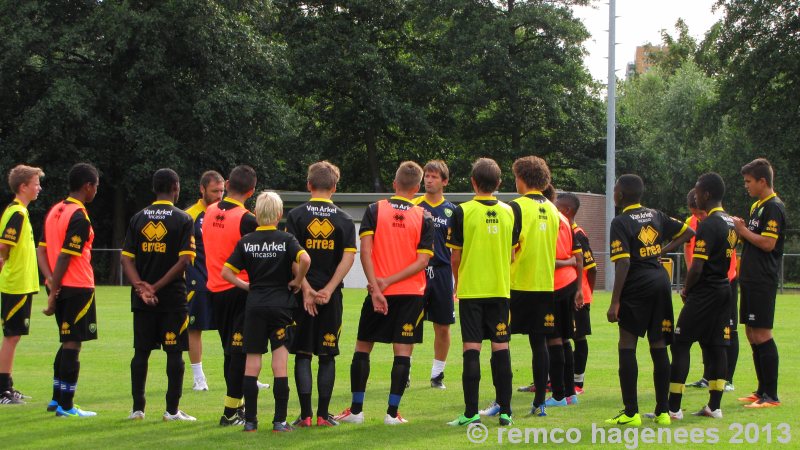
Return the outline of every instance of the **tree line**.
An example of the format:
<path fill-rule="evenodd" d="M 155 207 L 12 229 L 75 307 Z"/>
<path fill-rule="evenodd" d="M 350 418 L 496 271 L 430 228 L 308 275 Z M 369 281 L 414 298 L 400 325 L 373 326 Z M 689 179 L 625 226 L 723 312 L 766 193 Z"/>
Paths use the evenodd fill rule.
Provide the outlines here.
<path fill-rule="evenodd" d="M 307 164 L 325 158 L 342 168 L 340 191 L 384 191 L 399 161 L 444 158 L 452 168 L 451 190 L 469 190 L 469 165 L 478 156 L 492 156 L 504 168 L 521 155 L 536 154 L 548 159 L 558 189 L 603 193 L 605 145 L 604 90 L 583 65 L 583 42 L 591 36 L 570 7 L 599 2 L 588 0 L 320 0 L 164 0 L 160 1 L 82 0 L 8 0 L 0 3 L 0 167 L 4 174 L 12 165 L 23 162 L 43 167 L 47 174 L 41 199 L 32 206 L 33 223 L 64 193 L 66 172 L 75 161 L 91 161 L 102 171 L 100 192 L 91 211 L 97 233 L 97 247 L 118 247 L 130 216 L 150 200 L 150 176 L 157 167 L 172 167 L 182 175 L 183 203 L 193 202 L 199 173 L 210 168 L 225 174 L 238 163 L 250 164 L 258 170 L 259 187 L 304 191 Z M 684 26 L 675 37 L 665 34 L 671 50 L 654 72 L 619 83 L 618 171 L 642 174 L 648 186 L 647 202 L 678 216 L 685 211 L 682 198 L 696 175 L 709 169 L 721 172 L 730 185 L 729 208 L 742 215 L 747 201 L 741 193 L 738 168 L 755 156 L 767 156 L 778 169 L 778 189 L 785 200 L 800 194 L 791 169 L 798 143 L 800 54 L 798 1 L 719 0 L 725 16 L 699 43 L 692 40 Z M 513 179 L 507 169 L 501 189 L 513 190 Z"/>

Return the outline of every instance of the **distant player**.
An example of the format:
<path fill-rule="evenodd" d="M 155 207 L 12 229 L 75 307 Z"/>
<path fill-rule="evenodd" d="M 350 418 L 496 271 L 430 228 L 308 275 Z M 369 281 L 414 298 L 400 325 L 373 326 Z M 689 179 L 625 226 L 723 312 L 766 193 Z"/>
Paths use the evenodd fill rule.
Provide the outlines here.
<path fill-rule="evenodd" d="M 560 193 L 557 198 L 556 205 L 561 213 L 569 220 L 574 233 L 574 237 L 581 249 L 583 264 L 583 275 L 581 283 L 581 289 L 584 305 L 574 313 L 574 342 L 575 346 L 574 355 L 574 376 L 575 390 L 578 395 L 583 393 L 586 365 L 588 357 L 588 349 L 587 336 L 591 334 L 590 306 L 592 301 L 597 272 L 597 267 L 587 234 L 575 221 L 575 217 L 580 207 L 580 199 L 573 193 Z M 565 376 L 570 376 L 567 372 Z"/>
<path fill-rule="evenodd" d="M 737 329 L 738 323 L 738 288 L 737 257 L 735 249 L 731 256 L 731 263 L 727 275 L 729 279 L 731 288 L 730 317 L 730 344 L 725 347 L 727 355 L 728 365 L 726 375 L 725 391 L 734 391 L 733 377 L 737 363 L 739 351 L 738 333 Z M 694 187 L 687 195 L 687 205 L 691 213 L 686 222 L 692 230 L 696 230 L 700 222 L 706 218 L 707 213 L 698 208 Z M 700 380 L 686 385 L 687 387 L 708 388 L 710 376 L 709 370 L 710 365 L 704 363 L 704 372 Z M 694 251 L 695 237 L 684 245 L 684 255 L 688 270 L 691 266 Z M 702 346 L 703 350 L 703 361 L 710 360 L 710 356 L 706 355 L 706 347 Z"/>
<path fill-rule="evenodd" d="M 232 170 L 226 182 L 227 195 L 220 201 L 207 207 L 202 228 L 208 278 L 207 286 L 213 309 L 213 313 L 224 351 L 224 373 L 226 385 L 226 396 L 224 402 L 224 412 L 220 419 L 220 426 L 244 425 L 244 412 L 242 382 L 244 375 L 246 357 L 243 344 L 245 310 L 247 291 L 239 288 L 221 277 L 223 265 L 233 251 L 242 236 L 255 231 L 258 225 L 255 216 L 246 209 L 244 202 L 253 195 L 257 180 L 255 169 L 241 164 Z M 246 270 L 236 275 L 243 281 L 248 281 Z"/>
<path fill-rule="evenodd" d="M 157 199 L 131 218 L 123 246 L 121 262 L 125 273 L 131 284 L 131 308 L 133 313 L 134 355 L 131 361 L 131 374 L 133 405 L 129 419 L 142 420 L 145 415 L 145 388 L 150 354 L 153 349 L 162 348 L 166 354 L 166 368 L 168 383 L 163 421 L 195 421 L 196 419 L 179 409 L 185 367 L 182 352 L 188 349 L 187 329 L 189 324 L 186 291 L 182 273 L 195 255 L 193 222 L 190 216 L 175 206 L 180 194 L 180 182 L 177 173 L 170 169 L 159 169 L 153 174 L 152 189 Z"/>
<path fill-rule="evenodd" d="M 3 339 L 0 348 L 0 404 L 24 404 L 23 395 L 12 386 L 12 369 L 16 347 L 22 335 L 28 335 L 33 297 L 39 290 L 39 284 L 35 242 L 27 208 L 32 201 L 36 200 L 41 191 L 40 178 L 45 176 L 41 168 L 19 165 L 11 169 L 8 176 L 9 187 L 15 195 L 14 200 L 5 209 L 0 220 L 0 318 L 3 330 Z"/>
<path fill-rule="evenodd" d="M 298 304 L 305 307 L 294 310 L 294 319 L 297 324 L 295 335 L 290 346 L 290 353 L 295 354 L 295 381 L 300 401 L 301 415 L 292 425 L 296 427 L 311 427 L 312 408 L 311 404 L 312 382 L 311 360 L 313 355 L 317 355 L 319 359 L 317 382 L 319 396 L 316 422 L 317 426 L 334 426 L 339 425 L 328 411 L 335 381 L 335 358 L 339 353 L 339 338 L 342 330 L 343 300 L 342 288 L 344 278 L 354 263 L 356 251 L 356 239 L 355 226 L 350 215 L 332 203 L 331 197 L 335 191 L 340 175 L 338 167 L 326 161 L 313 163 L 308 169 L 307 187 L 311 194 L 311 200 L 289 211 L 286 222 L 286 231 L 295 236 L 311 258 L 311 266 L 307 274 L 303 295 L 298 295 Z"/>
<path fill-rule="evenodd" d="M 671 252 L 690 239 L 695 234 L 684 224 L 659 211 L 643 207 L 640 203 L 644 190 L 644 184 L 640 176 L 629 174 L 620 176 L 614 187 L 614 204 L 623 211 L 612 220 L 610 233 L 611 239 L 611 261 L 615 263 L 615 276 L 611 302 L 607 315 L 609 322 L 619 322 L 619 378 L 625 410 L 613 418 L 606 420 L 607 424 L 631 426 L 641 426 L 641 418 L 639 414 L 637 390 L 638 368 L 636 357 L 636 348 L 639 338 L 647 335 L 654 367 L 653 372 L 656 401 L 654 416 L 657 424 L 666 425 L 671 423 L 667 404 L 670 382 L 670 362 L 666 347 L 672 341 L 674 317 L 673 313 L 670 281 L 659 261 L 660 256 Z"/>
<path fill-rule="evenodd" d="M 53 206 L 46 216 L 37 253 L 38 264 L 49 290 L 48 302 L 43 314 L 56 316 L 61 345 L 54 359 L 53 397 L 46 409 L 62 417 L 85 417 L 96 416 L 95 412 L 82 410 L 73 404 L 80 368 L 79 355 L 83 342 L 97 339 L 97 329 L 94 275 L 91 263 L 91 251 L 94 238 L 94 232 L 85 205 L 93 201 L 98 191 L 99 177 L 97 169 L 90 164 L 78 163 L 71 168 L 68 175 L 69 195 L 66 200 Z"/>
<path fill-rule="evenodd" d="M 453 272 L 451 267 L 450 250 L 445 246 L 455 205 L 444 198 L 443 192 L 449 181 L 449 169 L 443 160 L 431 160 L 424 167 L 424 179 L 425 195 L 415 199 L 415 203 L 429 212 L 432 217 L 435 230 L 434 255 L 430 260 L 426 272 L 428 278 L 424 300 L 425 308 L 425 318 L 433 324 L 434 336 L 434 359 L 431 371 L 431 388 L 446 389 L 443 381 L 446 361 L 450 346 L 450 325 L 455 322 L 453 291 Z"/>
<path fill-rule="evenodd" d="M 583 262 L 580 246 L 575 238 L 571 222 L 563 214 L 559 214 L 560 221 L 557 241 L 554 280 L 555 318 L 555 332 L 548 342 L 548 352 L 550 356 L 550 375 L 552 395 L 544 404 L 550 408 L 578 404 L 574 380 L 574 357 L 570 341 L 574 334 L 574 311 L 583 306 L 583 296 L 581 288 L 583 273 Z M 542 194 L 552 202 L 556 202 L 556 189 L 551 184 Z"/>
<path fill-rule="evenodd" d="M 248 292 L 244 328 L 244 350 L 248 356 L 243 381 L 246 406 L 244 432 L 257 432 L 258 389 L 257 381 L 262 365 L 262 356 L 271 347 L 275 407 L 272 432 L 289 432 L 295 429 L 286 422 L 289 393 L 287 366 L 288 354 L 287 343 L 291 340 L 292 312 L 295 301 L 294 294 L 299 291 L 310 265 L 310 258 L 294 236 L 276 228 L 283 211 L 283 202 L 276 192 L 266 191 L 258 195 L 255 211 L 259 226 L 256 231 L 243 236 L 222 269 L 222 277 L 240 289 Z M 235 275 L 247 270 L 249 277 L 248 283 Z"/>
<path fill-rule="evenodd" d="M 685 301 L 674 330 L 674 342 L 671 347 L 673 359 L 671 366 L 669 404 L 669 415 L 672 420 L 682 420 L 681 403 L 684 385 L 690 366 L 690 350 L 693 342 L 698 342 L 704 346 L 705 363 L 709 377 L 709 402 L 694 415 L 716 418 L 722 418 L 721 400 L 724 389 L 727 366 L 725 346 L 730 342 L 730 310 L 731 292 L 727 273 L 731 263 L 731 258 L 738 240 L 732 218 L 725 213 L 721 206 L 725 188 L 722 178 L 717 173 L 705 173 L 698 178 L 695 188 L 697 208 L 706 212 L 706 217 L 697 227 L 693 258 L 681 296 Z"/>
<path fill-rule="evenodd" d="M 208 275 L 206 271 L 205 252 L 203 242 L 202 227 L 207 207 L 221 200 L 224 192 L 224 180 L 221 174 L 213 170 L 204 172 L 200 179 L 200 188 L 201 198 L 193 205 L 186 210 L 193 220 L 193 231 L 196 247 L 196 256 L 187 267 L 185 275 L 189 313 L 188 337 L 189 341 L 189 357 L 194 380 L 193 385 L 193 390 L 200 391 L 208 391 L 208 386 L 202 363 L 202 331 L 217 329 L 213 316 L 213 310 L 206 285 L 208 280 Z"/>
<path fill-rule="evenodd" d="M 460 322 L 463 345 L 463 365 L 462 380 L 464 392 L 465 410 L 463 414 L 448 424 L 454 426 L 463 426 L 480 422 L 478 405 L 481 374 L 480 365 L 480 353 L 483 340 L 491 340 L 491 373 L 496 392 L 496 402 L 499 406 L 500 425 L 509 425 L 513 422 L 511 416 L 512 374 L 509 347 L 510 335 L 509 330 L 510 264 L 513 259 L 517 237 L 514 226 L 514 216 L 510 207 L 493 196 L 500 184 L 501 170 L 494 160 L 482 158 L 474 162 L 471 177 L 471 184 L 476 195 L 473 199 L 458 206 L 454 212 L 450 237 L 447 244 L 452 250 L 452 263 L 456 279 Z"/>
<path fill-rule="evenodd" d="M 783 253 L 786 215 L 785 206 L 774 191 L 774 172 L 770 162 L 760 157 L 742 167 L 741 172 L 744 178 L 745 188 L 750 196 L 758 199 L 751 207 L 750 216 L 747 222 L 740 218 L 734 218 L 736 230 L 744 242 L 741 259 L 740 272 L 741 295 L 740 320 L 745 326 L 747 337 L 752 349 L 758 384 L 757 390 L 749 396 L 740 398 L 749 408 L 767 408 L 781 405 L 777 394 L 779 357 L 772 331 L 774 320 L 779 268 Z"/>
<path fill-rule="evenodd" d="M 434 228 L 430 218 L 425 217 L 423 209 L 413 205 L 412 200 L 419 189 L 423 176 L 423 169 L 414 162 L 407 161 L 400 164 L 393 183 L 395 196 L 369 205 L 363 217 L 360 230 L 361 246 L 361 261 L 369 286 L 369 292 L 363 304 L 351 370 L 352 405 L 335 418 L 339 422 L 364 423 L 363 404 L 370 368 L 369 357 L 375 342 L 392 344 L 394 356 L 387 412 L 383 422 L 388 425 L 408 423 L 397 411 L 408 379 L 414 343 L 420 342 L 421 324 L 424 313 L 422 301 L 426 285 L 425 267 L 433 253 Z"/>

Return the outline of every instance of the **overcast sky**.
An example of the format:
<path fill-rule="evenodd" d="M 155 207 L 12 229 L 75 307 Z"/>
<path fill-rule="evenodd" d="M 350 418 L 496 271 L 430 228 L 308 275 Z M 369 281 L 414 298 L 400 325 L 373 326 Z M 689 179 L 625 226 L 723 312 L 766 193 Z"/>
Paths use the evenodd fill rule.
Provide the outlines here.
<path fill-rule="evenodd" d="M 706 31 L 717 21 L 722 18 L 722 13 L 710 11 L 715 0 L 616 0 L 617 28 L 616 66 L 618 77 L 624 77 L 627 63 L 633 61 L 636 46 L 650 42 L 656 44 L 660 43 L 660 29 L 666 29 L 674 35 L 674 25 L 678 18 L 684 18 L 692 35 L 701 40 Z M 592 1 L 592 7 L 575 8 L 576 15 L 581 18 L 592 36 L 584 45 L 589 53 L 584 60 L 593 78 L 607 83 L 608 29 L 609 14 L 607 0 Z"/>

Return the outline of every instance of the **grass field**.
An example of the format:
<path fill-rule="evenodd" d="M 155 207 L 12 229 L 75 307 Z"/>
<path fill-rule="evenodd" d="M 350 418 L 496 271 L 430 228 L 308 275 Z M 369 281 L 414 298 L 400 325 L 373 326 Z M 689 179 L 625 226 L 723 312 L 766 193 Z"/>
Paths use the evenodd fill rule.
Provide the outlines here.
<path fill-rule="evenodd" d="M 289 434 L 276 435 L 268 431 L 273 408 L 272 391 L 261 391 L 260 410 L 263 431 L 246 435 L 237 428 L 220 428 L 217 424 L 221 411 L 224 388 L 221 351 L 216 331 L 204 334 L 204 366 L 212 391 L 194 393 L 188 361 L 181 408 L 199 419 L 194 423 L 165 423 L 161 421 L 166 387 L 165 360 L 162 352 L 154 352 L 150 362 L 147 418 L 141 422 L 125 421 L 131 407 L 129 365 L 132 354 L 132 323 L 127 288 L 101 287 L 97 292 L 99 340 L 85 344 L 81 357 L 82 368 L 75 402 L 100 415 L 85 419 L 60 419 L 44 411 L 51 394 L 52 358 L 57 348 L 57 330 L 53 320 L 39 313 L 47 298 L 40 294 L 35 300 L 30 334 L 19 344 L 14 371 L 16 387 L 34 397 L 24 406 L 0 406 L 1 448 L 189 448 L 252 447 L 347 448 L 370 447 L 395 448 L 451 448 L 472 447 L 465 430 L 444 425 L 463 411 L 461 384 L 461 343 L 458 325 L 453 326 L 453 342 L 446 372 L 446 391 L 432 390 L 428 382 L 433 354 L 431 324 L 426 324 L 426 342 L 415 349 L 412 367 L 412 387 L 406 391 L 399 411 L 411 422 L 398 428 L 383 425 L 392 357 L 390 346 L 378 345 L 372 355 L 371 373 L 365 404 L 366 423 L 360 426 L 346 424 L 334 429 L 301 429 Z M 792 345 L 794 322 L 800 315 L 800 295 L 779 296 L 775 331 L 781 354 L 780 379 L 781 408 L 766 410 L 746 410 L 735 399 L 755 387 L 751 353 L 740 326 L 741 353 L 735 378 L 736 392 L 724 394 L 722 406 L 725 416 L 723 420 L 689 417 L 671 428 L 674 446 L 685 428 L 684 448 L 710 447 L 717 435 L 717 445 L 731 446 L 737 437 L 747 446 L 762 448 L 786 435 L 780 423 L 788 423 L 796 435 L 784 448 L 800 447 L 800 429 L 798 399 L 798 349 Z M 609 295 L 600 292 L 592 309 L 594 335 L 589 340 L 590 350 L 585 392 L 577 406 L 549 409 L 547 418 L 526 417 L 533 395 L 515 392 L 512 401 L 517 428 L 543 427 L 553 438 L 566 437 L 555 429 L 574 429 L 569 437 L 582 447 L 600 444 L 600 431 L 592 431 L 622 407 L 617 378 L 616 326 L 604 321 Z M 349 367 L 364 290 L 348 289 L 345 294 L 345 320 L 342 339 L 342 354 L 338 359 L 336 385 L 330 410 L 337 412 L 349 405 Z M 526 339 L 514 338 L 511 345 L 514 387 L 531 382 L 530 350 Z M 646 343 L 639 341 L 639 390 L 642 413 L 653 409 L 651 365 Z M 482 360 L 481 407 L 494 397 L 486 345 Z M 635 448 L 633 430 L 617 436 L 613 430 L 606 430 L 605 442 L 613 448 Z M 682 404 L 688 413 L 705 405 L 708 391 L 689 389 Z M 494 418 L 485 421 L 489 435 L 483 446 L 497 445 L 499 428 Z M 701 375 L 699 349 L 694 347 L 689 382 Z M 300 412 L 290 374 L 291 396 L 288 418 L 293 419 Z M 691 443 L 691 431 L 702 435 L 704 444 Z M 271 382 L 268 360 L 260 380 Z M 652 431 L 642 432 L 649 424 L 638 430 L 643 440 Z M 638 448 L 654 448 L 656 444 L 646 445 L 639 441 Z M 503 443 L 509 445 L 509 435 L 503 432 Z M 676 316 L 681 304 L 675 295 Z"/>

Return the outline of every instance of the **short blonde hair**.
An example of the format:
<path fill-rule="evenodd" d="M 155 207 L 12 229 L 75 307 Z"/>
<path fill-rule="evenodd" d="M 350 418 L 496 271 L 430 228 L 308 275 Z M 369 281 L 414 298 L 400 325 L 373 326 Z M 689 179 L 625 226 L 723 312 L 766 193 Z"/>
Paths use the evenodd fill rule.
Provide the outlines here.
<path fill-rule="evenodd" d="M 423 177 L 423 169 L 416 163 L 412 161 L 406 161 L 401 163 L 396 172 L 395 181 L 399 190 L 404 191 L 408 191 L 414 188 L 419 188 L 421 182 Z"/>
<path fill-rule="evenodd" d="M 17 165 L 9 171 L 8 178 L 9 187 L 13 193 L 17 193 L 21 186 L 29 182 L 36 176 L 41 178 L 45 175 L 41 168 L 24 165 Z"/>
<path fill-rule="evenodd" d="M 283 212 L 283 203 L 281 198 L 275 191 L 263 191 L 257 197 L 255 209 L 255 215 L 259 226 L 263 226 L 276 223 L 280 220 Z"/>

